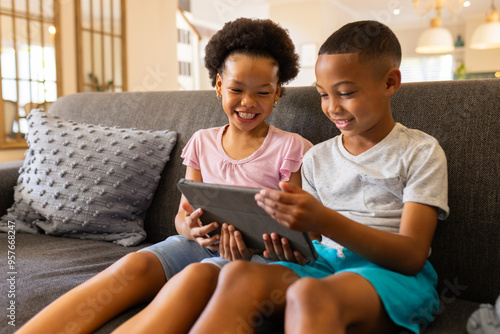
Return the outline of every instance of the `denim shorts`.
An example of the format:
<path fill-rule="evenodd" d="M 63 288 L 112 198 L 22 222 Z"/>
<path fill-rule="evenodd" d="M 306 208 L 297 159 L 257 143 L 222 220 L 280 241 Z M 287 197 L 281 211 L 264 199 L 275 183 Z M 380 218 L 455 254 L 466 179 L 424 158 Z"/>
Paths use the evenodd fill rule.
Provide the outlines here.
<path fill-rule="evenodd" d="M 439 299 L 436 289 L 437 275 L 431 264 L 427 261 L 423 269 L 416 276 L 408 276 L 386 269 L 364 259 L 345 248 L 341 252 L 323 245 L 316 241 L 312 241 L 319 255 L 318 259 L 303 266 L 288 262 L 274 262 L 274 264 L 284 265 L 292 270 L 300 277 L 312 277 L 320 279 L 333 274 L 343 272 L 352 272 L 358 274 L 370 282 L 374 287 L 392 321 L 397 325 L 405 328 L 411 333 L 419 333 L 421 327 L 427 327 L 433 320 L 433 314 L 439 310 Z"/>
<path fill-rule="evenodd" d="M 221 268 L 230 261 L 225 259 L 220 256 L 218 251 L 212 251 L 199 245 L 196 241 L 188 240 L 184 237 L 179 235 L 169 237 L 163 241 L 142 249 L 138 251 L 148 251 L 156 255 L 162 264 L 167 280 L 172 277 L 190 264 L 199 262 L 206 263 L 211 263 Z M 251 262 L 262 263 L 269 263 L 270 261 L 263 256 L 257 254 L 252 257 Z"/>

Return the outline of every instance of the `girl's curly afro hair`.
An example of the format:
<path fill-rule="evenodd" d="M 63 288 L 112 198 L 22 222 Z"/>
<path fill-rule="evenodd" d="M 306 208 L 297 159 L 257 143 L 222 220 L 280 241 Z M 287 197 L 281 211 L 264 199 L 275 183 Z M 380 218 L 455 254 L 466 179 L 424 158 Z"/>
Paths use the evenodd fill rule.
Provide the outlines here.
<path fill-rule="evenodd" d="M 293 79 L 298 73 L 299 67 L 298 56 L 295 52 L 295 47 L 286 30 L 270 20 L 239 18 L 239 19 L 226 23 L 221 30 L 212 36 L 205 49 L 205 66 L 208 70 L 212 85 L 215 86 L 216 82 L 217 73 L 223 74 L 225 62 L 228 56 L 234 53 L 256 56 L 270 57 L 276 61 L 279 68 L 278 75 L 280 83 L 286 83 Z"/>

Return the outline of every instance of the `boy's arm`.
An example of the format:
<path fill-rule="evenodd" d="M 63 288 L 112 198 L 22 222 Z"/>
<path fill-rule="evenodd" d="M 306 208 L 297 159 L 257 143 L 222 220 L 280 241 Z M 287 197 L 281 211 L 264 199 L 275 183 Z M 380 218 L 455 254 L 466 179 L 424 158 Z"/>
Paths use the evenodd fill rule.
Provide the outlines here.
<path fill-rule="evenodd" d="M 299 188 L 285 183 L 280 183 L 283 192 L 268 190 L 263 190 L 255 197 L 260 206 L 281 224 L 294 230 L 307 231 L 323 234 L 359 255 L 374 263 L 395 271 L 410 275 L 418 273 L 424 266 L 437 222 L 437 210 L 433 207 L 426 205 L 410 202 L 404 205 L 399 234 L 382 231 L 356 222 L 326 207 L 313 196 Z"/>

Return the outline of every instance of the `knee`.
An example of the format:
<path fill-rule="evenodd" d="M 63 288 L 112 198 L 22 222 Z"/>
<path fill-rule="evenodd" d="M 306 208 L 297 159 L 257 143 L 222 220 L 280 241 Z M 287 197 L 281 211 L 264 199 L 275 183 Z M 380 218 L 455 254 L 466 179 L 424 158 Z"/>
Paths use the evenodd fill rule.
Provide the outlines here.
<path fill-rule="evenodd" d="M 160 261 L 153 253 L 147 252 L 132 252 L 123 257 L 112 266 L 110 268 L 112 274 L 117 275 L 124 276 L 131 280 L 147 278 L 152 275 L 157 276 L 164 276 L 163 272 L 163 268 Z"/>
<path fill-rule="evenodd" d="M 194 263 L 189 265 L 173 278 L 177 276 L 182 277 L 182 280 L 191 285 L 198 285 L 202 284 L 204 285 L 209 284 L 214 286 L 218 284 L 217 283 L 220 271 L 220 268 L 215 265 L 208 263 Z"/>
<path fill-rule="evenodd" d="M 286 295 L 287 305 L 301 312 L 313 313 L 320 310 L 324 309 L 326 303 L 332 302 L 328 285 L 320 280 L 313 278 L 303 278 L 292 284 L 288 290 Z"/>
<path fill-rule="evenodd" d="M 251 286 L 254 291 L 259 289 L 259 285 L 263 283 L 262 279 L 263 275 L 260 273 L 259 269 L 260 265 L 253 263 L 245 261 L 232 261 L 223 267 L 220 273 L 219 283 L 221 288 L 228 289 L 237 289 L 241 291 L 240 289 L 244 289 Z"/>

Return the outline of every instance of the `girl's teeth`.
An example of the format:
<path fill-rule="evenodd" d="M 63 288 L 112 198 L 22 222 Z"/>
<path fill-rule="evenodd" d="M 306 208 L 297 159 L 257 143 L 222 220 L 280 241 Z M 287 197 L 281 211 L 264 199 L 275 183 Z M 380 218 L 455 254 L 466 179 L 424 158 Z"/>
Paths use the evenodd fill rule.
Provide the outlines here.
<path fill-rule="evenodd" d="M 248 119 L 253 119 L 256 115 L 257 114 L 250 113 L 246 113 L 240 112 L 238 113 L 241 118 Z"/>

